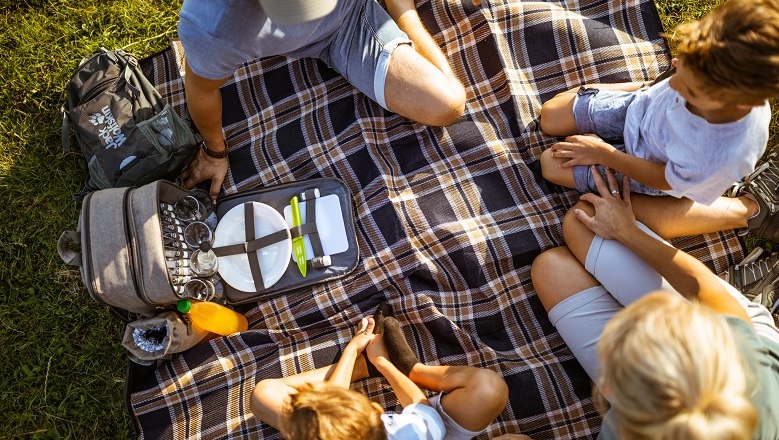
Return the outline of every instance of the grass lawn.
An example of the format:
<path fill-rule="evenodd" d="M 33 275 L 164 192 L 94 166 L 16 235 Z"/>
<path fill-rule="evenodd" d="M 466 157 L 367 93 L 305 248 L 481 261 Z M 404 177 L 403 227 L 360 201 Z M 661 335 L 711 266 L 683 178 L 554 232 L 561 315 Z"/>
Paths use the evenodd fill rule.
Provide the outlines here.
<path fill-rule="evenodd" d="M 0 197 L 0 290 L 2 303 L 0 313 L 0 438 L 131 438 L 130 422 L 122 406 L 126 359 L 120 343 L 124 325 L 91 300 L 82 287 L 77 272 L 62 265 L 54 246 L 61 231 L 73 228 L 80 208 L 70 197 L 81 188 L 84 176 L 77 154 L 60 152 L 59 109 L 64 99 L 63 88 L 81 58 L 100 46 L 111 48 L 122 47 L 142 58 L 166 47 L 169 38 L 175 35 L 179 2 L 125 0 L 83 1 L 51 0 L 27 1 L 0 0 Z M 697 18 L 719 2 L 714 0 L 659 0 L 658 4 L 666 29 L 672 29 L 677 23 Z M 772 134 L 777 134 L 777 116 L 773 118 Z"/>

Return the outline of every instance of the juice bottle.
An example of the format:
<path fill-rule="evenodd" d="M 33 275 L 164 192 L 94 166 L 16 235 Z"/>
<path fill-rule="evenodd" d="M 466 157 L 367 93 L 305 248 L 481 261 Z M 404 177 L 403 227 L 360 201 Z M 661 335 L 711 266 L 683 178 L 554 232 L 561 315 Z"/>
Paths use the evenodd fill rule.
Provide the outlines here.
<path fill-rule="evenodd" d="M 218 304 L 210 302 L 203 302 L 192 300 L 183 299 L 178 301 L 177 308 L 179 312 L 187 314 L 191 320 L 193 324 L 205 330 L 224 336 L 243 331 L 248 330 L 248 323 L 246 318 L 242 315 L 228 308 Z"/>

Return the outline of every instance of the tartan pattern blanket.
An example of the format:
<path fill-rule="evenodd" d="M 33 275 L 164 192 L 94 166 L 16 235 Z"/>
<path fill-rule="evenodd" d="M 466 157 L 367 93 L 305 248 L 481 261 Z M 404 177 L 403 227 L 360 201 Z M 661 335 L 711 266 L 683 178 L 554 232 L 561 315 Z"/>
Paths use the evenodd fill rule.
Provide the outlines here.
<path fill-rule="evenodd" d="M 479 438 L 521 432 L 536 438 L 590 438 L 598 433 L 601 420 L 591 401 L 591 383 L 547 318 L 530 281 L 530 264 L 541 251 L 563 244 L 560 223 L 566 211 L 579 197 L 543 181 L 537 157 L 556 140 L 539 132 L 538 116 L 541 104 L 556 93 L 584 83 L 653 79 L 670 64 L 655 5 L 643 0 L 572 0 L 541 2 L 486 0 L 477 9 L 468 1 L 422 0 L 417 9 L 467 90 L 466 116 L 448 128 L 430 128 L 387 112 L 354 89 L 342 77 L 317 60 L 274 57 L 246 63 L 223 88 L 224 124 L 229 147 L 230 173 L 224 185 L 228 194 L 260 186 L 324 176 L 344 179 L 353 194 L 361 259 L 358 268 L 346 278 L 244 308 L 251 331 L 205 343 L 143 372 L 129 375 L 128 407 L 142 438 L 281 438 L 277 431 L 252 419 L 248 402 L 253 385 L 261 379 L 289 375 L 334 363 L 362 316 L 372 313 L 381 299 L 389 300 L 413 348 L 425 363 L 483 366 L 499 372 L 510 386 L 510 400 L 504 412 Z M 179 112 L 184 112 L 181 47 L 175 45 L 144 63 L 147 74 Z M 724 233 L 675 241 L 719 272 L 742 256 L 741 244 L 732 233 Z M 371 378 L 352 385 L 391 411 L 401 410 L 385 379 Z"/>

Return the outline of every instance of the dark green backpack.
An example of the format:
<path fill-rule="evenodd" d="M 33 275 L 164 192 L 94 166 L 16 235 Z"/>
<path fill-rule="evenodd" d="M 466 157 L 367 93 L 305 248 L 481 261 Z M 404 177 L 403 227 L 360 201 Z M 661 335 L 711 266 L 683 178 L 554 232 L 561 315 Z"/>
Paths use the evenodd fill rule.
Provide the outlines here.
<path fill-rule="evenodd" d="M 121 50 L 111 51 L 102 48 L 83 60 L 67 86 L 65 103 L 63 107 L 62 144 L 65 151 L 69 149 L 70 131 L 74 131 L 79 147 L 87 162 L 88 174 L 84 190 L 89 191 L 114 187 L 137 186 L 161 179 L 173 179 L 189 164 L 196 154 L 200 140 L 187 123 L 164 101 L 159 93 L 143 74 L 135 57 Z"/>

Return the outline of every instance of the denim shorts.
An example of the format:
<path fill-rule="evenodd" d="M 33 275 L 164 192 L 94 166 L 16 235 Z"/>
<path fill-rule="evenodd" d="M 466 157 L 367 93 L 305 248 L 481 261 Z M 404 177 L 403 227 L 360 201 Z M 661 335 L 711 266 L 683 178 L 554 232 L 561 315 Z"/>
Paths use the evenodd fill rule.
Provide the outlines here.
<path fill-rule="evenodd" d="M 574 100 L 573 109 L 573 114 L 578 133 L 585 134 L 595 134 L 622 152 L 626 152 L 623 135 L 628 107 L 637 95 L 632 92 L 602 90 L 591 88 L 581 87 Z M 597 192 L 597 188 L 589 166 L 574 166 L 573 176 L 576 188 L 580 193 Z M 665 195 L 663 191 L 643 185 L 631 180 L 631 191 L 651 195 Z M 598 166 L 601 176 L 606 179 L 604 167 Z M 622 177 L 621 173 L 615 173 L 618 181 L 621 186 Z"/>
<path fill-rule="evenodd" d="M 346 78 L 348 82 L 387 110 L 387 106 L 384 94 L 385 83 L 391 54 L 399 44 L 412 44 L 406 33 L 402 31 L 383 8 L 374 0 L 368 0 L 363 3 L 361 8 L 348 16 L 337 31 L 330 38 L 330 43 L 317 57 Z"/>

